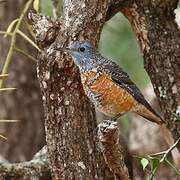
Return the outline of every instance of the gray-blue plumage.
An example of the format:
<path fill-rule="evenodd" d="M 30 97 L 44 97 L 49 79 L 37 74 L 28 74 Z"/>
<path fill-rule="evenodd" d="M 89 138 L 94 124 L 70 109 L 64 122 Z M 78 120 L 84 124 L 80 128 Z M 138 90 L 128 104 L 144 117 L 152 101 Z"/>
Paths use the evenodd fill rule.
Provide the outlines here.
<path fill-rule="evenodd" d="M 81 73 L 83 73 L 96 69 L 96 71 L 103 71 L 107 73 L 114 83 L 115 83 L 119 86 L 124 89 L 136 99 L 136 101 L 143 105 L 151 112 L 156 116 L 163 121 L 160 116 L 156 113 L 146 100 L 139 89 L 138 88 L 131 80 L 129 76 L 126 72 L 124 72 L 122 68 L 114 62 L 108 59 L 103 57 L 97 49 L 88 41 L 84 41 L 78 42 L 80 41 L 76 41 L 71 43 L 67 49 L 72 57 L 74 61 L 79 68 Z"/>

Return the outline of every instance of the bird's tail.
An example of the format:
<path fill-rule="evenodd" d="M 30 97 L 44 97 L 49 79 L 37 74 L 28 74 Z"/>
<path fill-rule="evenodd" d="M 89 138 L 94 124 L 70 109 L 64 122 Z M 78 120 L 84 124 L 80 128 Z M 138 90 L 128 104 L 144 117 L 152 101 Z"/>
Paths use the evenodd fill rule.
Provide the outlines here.
<path fill-rule="evenodd" d="M 165 123 L 165 122 L 154 110 L 150 107 L 151 109 L 146 108 L 144 105 L 140 104 L 136 104 L 136 106 L 133 110 L 133 112 L 134 112 L 139 115 L 152 122 L 156 123 L 160 125 Z"/>
<path fill-rule="evenodd" d="M 153 112 L 148 109 L 144 106 L 143 106 L 140 108 L 136 109 L 135 113 L 136 113 L 141 116 L 151 121 L 152 122 L 159 124 L 160 128 L 161 131 L 164 138 L 164 139 L 169 147 L 173 146 L 174 142 L 175 143 L 171 132 L 167 129 L 165 121 L 155 112 L 153 110 Z M 180 168 L 180 153 L 179 151 L 176 147 L 171 151 L 174 162 L 177 168 Z"/>

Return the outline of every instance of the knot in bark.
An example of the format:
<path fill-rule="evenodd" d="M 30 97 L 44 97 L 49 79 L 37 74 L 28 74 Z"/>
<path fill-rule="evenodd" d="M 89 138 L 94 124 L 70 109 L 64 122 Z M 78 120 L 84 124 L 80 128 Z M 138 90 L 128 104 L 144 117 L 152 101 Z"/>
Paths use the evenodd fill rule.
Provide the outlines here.
<path fill-rule="evenodd" d="M 62 22 L 61 18 L 56 20 L 50 17 L 45 16 L 40 14 L 38 14 L 33 10 L 29 10 L 28 14 L 28 18 L 29 22 L 32 26 L 33 31 L 35 34 L 35 40 L 38 45 L 43 48 L 48 46 L 54 42 L 59 31 L 61 24 L 62 26 Z"/>

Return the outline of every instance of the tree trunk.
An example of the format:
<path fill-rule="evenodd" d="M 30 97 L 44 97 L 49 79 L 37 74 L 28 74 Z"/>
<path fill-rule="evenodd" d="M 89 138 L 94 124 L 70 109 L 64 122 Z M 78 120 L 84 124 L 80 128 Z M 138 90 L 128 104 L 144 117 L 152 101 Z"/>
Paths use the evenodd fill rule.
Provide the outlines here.
<path fill-rule="evenodd" d="M 108 5 L 107 1 L 91 1 L 87 2 L 83 0 L 71 2 L 69 1 L 64 1 L 64 18 L 67 21 L 54 22 L 50 19 L 45 22 L 44 17 L 39 18 L 34 14 L 31 18 L 34 23 L 34 28 L 38 34 L 37 40 L 44 49 L 40 56 L 38 66 L 38 72 L 42 93 L 46 119 L 45 125 L 46 129 L 46 136 L 47 144 L 51 167 L 52 167 L 54 179 L 88 179 L 103 179 L 107 178 L 104 169 L 104 165 L 101 154 L 99 152 L 96 145 L 95 131 L 97 124 L 96 124 L 94 108 L 85 95 L 83 91 L 78 70 L 70 57 L 55 51 L 55 48 L 65 46 L 71 41 L 77 39 L 90 39 L 96 46 L 100 36 L 100 32 L 105 19 L 105 15 Z M 55 32 L 53 32 L 51 27 L 59 27 L 58 35 L 54 43 L 49 46 L 52 40 L 53 42 Z M 39 42 L 41 41 L 40 37 L 45 37 L 43 42 Z M 58 62 L 50 63 L 56 59 Z M 41 29 L 37 27 L 46 27 Z"/>
<path fill-rule="evenodd" d="M 180 138 L 180 125 L 179 121 L 180 95 L 180 60 L 179 62 L 180 54 L 179 48 L 180 46 L 180 32 L 175 21 L 175 16 L 174 11 L 177 7 L 178 0 L 169 0 L 165 1 L 161 0 L 157 1 L 142 1 L 136 0 L 129 9 L 123 9 L 124 13 L 131 22 L 134 29 L 142 51 L 143 52 L 145 67 L 151 79 L 156 94 L 158 98 L 159 102 L 164 118 L 168 125 L 169 130 L 173 133 L 174 139 Z"/>
<path fill-rule="evenodd" d="M 44 132 L 43 109 L 41 100 L 40 95 L 39 85 L 37 80 L 35 68 L 36 64 L 32 61 L 31 61 L 26 57 L 22 55 L 14 53 L 13 60 L 9 70 L 9 75 L 8 79 L 5 84 L 6 87 L 16 87 L 17 90 L 9 92 L 4 92 L 0 94 L 0 101 L 1 105 L 0 112 L 0 119 L 16 119 L 21 121 L 16 123 L 11 124 L 3 123 L 0 124 L 0 132 L 8 138 L 8 142 L 0 139 L 0 153 L 7 159 L 14 162 L 28 160 L 32 158 L 35 153 L 43 146 L 44 142 Z M 11 2 L 13 1 L 9 0 L 4 3 L 0 3 L 0 12 L 1 12 L 0 16 L 1 20 L 0 22 L 1 30 L 6 30 L 10 22 L 16 18 L 18 18 L 24 6 L 27 1 L 16 0 L 16 4 Z M 1 52 L 1 62 L 0 64 L 1 70 L 4 63 L 9 47 L 9 43 L 5 37 L 4 39 L 2 35 L 0 40 Z M 21 38 L 19 36 L 18 40 L 17 47 L 21 48 L 25 51 L 30 54 L 36 54 L 34 49 L 26 42 Z"/>

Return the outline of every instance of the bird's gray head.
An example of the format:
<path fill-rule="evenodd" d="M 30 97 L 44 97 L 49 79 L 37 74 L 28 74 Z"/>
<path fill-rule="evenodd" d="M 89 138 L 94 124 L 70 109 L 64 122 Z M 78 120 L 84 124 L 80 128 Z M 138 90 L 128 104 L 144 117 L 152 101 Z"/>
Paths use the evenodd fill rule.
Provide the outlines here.
<path fill-rule="evenodd" d="M 99 53 L 89 41 L 75 41 L 71 43 L 65 50 L 69 52 L 77 66 L 79 67 L 80 71 L 86 71 L 94 68 L 97 63 L 98 57 L 101 56 Z"/>

